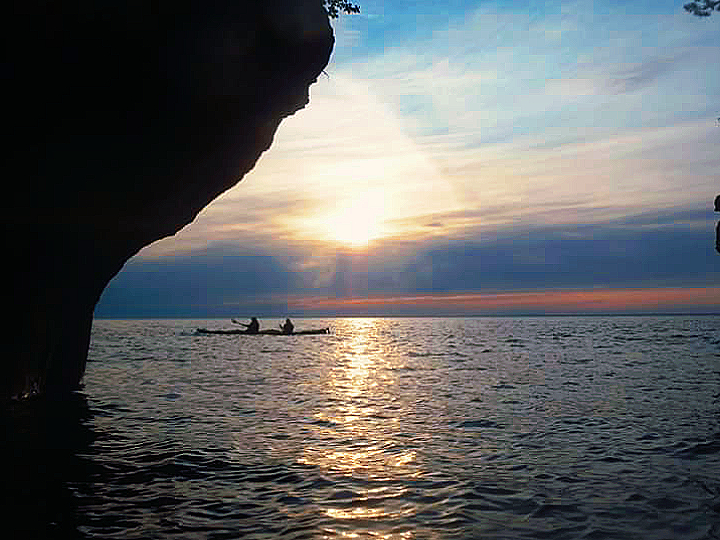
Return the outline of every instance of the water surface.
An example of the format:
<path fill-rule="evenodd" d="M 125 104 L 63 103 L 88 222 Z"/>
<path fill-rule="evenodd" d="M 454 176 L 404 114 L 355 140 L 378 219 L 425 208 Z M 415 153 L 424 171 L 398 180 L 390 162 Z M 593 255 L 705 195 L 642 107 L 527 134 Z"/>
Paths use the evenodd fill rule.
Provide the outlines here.
<path fill-rule="evenodd" d="M 68 441 L 59 463 L 51 463 L 54 494 L 46 495 L 47 528 L 88 538 L 427 539 L 515 538 L 720 538 L 720 317 L 567 317 L 555 318 L 297 319 L 296 328 L 332 326 L 329 336 L 251 336 L 195 335 L 196 327 L 231 327 L 224 320 L 95 321 L 84 390 L 77 396 L 76 417 L 58 438 Z"/>

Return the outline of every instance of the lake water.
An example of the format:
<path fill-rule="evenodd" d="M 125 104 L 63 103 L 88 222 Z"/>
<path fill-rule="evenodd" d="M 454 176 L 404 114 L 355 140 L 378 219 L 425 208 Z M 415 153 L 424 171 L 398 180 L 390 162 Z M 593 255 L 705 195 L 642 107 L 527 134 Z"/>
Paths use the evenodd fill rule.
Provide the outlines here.
<path fill-rule="evenodd" d="M 196 335 L 196 327 L 231 328 L 228 320 L 95 320 L 83 392 L 48 411 L 15 409 L 6 467 L 7 509 L 17 514 L 30 510 L 31 520 L 18 520 L 18 532 L 97 539 L 473 539 L 477 538 L 588 539 L 629 539 L 720 538 L 720 317 L 619 317 L 375 319 L 297 319 L 296 329 L 330 326 L 333 334 L 312 336 L 258 336 Z"/>

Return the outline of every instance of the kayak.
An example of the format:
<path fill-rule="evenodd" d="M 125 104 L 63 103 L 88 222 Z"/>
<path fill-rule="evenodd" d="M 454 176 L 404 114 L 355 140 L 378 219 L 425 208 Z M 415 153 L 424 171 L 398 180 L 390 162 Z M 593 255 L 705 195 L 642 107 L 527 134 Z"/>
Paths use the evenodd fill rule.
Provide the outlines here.
<path fill-rule="evenodd" d="M 330 332 L 329 328 L 314 329 L 294 331 L 292 334 L 286 334 L 279 330 L 273 329 L 261 330 L 256 333 L 249 333 L 245 330 L 239 329 L 231 329 L 227 330 L 219 329 L 214 329 L 198 328 L 196 331 L 197 334 L 210 334 L 233 335 L 272 335 L 276 336 L 299 335 L 316 335 L 329 334 Z"/>

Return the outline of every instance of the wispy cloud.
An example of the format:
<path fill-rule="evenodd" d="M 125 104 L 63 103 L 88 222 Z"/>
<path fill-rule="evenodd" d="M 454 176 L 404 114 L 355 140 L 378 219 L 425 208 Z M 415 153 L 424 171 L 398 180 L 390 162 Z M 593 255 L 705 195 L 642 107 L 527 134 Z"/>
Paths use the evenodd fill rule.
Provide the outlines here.
<path fill-rule="evenodd" d="M 545 132 L 546 128 L 611 127 L 665 125 L 687 116 L 687 104 L 692 103 L 696 117 L 711 117 L 717 106 L 720 78 L 711 67 L 716 61 L 717 28 L 698 24 L 681 12 L 671 16 L 654 13 L 623 13 L 620 6 L 602 11 L 591 2 L 545 4 L 542 17 L 531 17 L 526 6 L 502 10 L 496 7 L 481 7 L 410 48 L 388 48 L 381 54 L 363 61 L 347 62 L 338 68 L 370 83 L 373 89 L 403 117 L 412 117 L 411 126 L 415 131 L 463 133 L 477 142 L 507 141 L 517 136 Z"/>

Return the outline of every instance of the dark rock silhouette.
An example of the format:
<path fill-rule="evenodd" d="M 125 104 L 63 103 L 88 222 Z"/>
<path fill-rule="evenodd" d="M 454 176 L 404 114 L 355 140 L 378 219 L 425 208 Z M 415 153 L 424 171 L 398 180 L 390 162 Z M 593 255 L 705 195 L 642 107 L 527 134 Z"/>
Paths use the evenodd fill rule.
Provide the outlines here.
<path fill-rule="evenodd" d="M 720 254 L 720 220 L 716 226 L 716 251 Z M 720 212 L 720 194 L 715 198 L 714 205 L 714 211 Z"/>
<path fill-rule="evenodd" d="M 0 387 L 0 398 L 64 392 L 78 386 L 84 371 L 94 306 L 106 284 L 138 249 L 189 224 L 203 207 L 242 178 L 271 143 L 279 122 L 308 103 L 308 88 L 328 63 L 334 40 L 322 0 L 207 1 L 195 3 L 82 0 L 75 2 L 15 2 L 6 11 L 3 81 L 5 142 L 4 274 L 10 293 L 9 349 L 4 351 Z"/>

